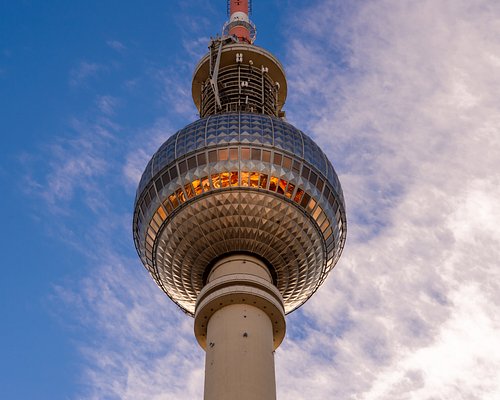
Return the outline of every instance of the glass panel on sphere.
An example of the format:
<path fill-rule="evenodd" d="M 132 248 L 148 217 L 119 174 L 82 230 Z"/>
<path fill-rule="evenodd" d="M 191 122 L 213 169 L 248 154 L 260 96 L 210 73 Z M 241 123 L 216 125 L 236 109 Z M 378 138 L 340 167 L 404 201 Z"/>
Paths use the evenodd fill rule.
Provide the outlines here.
<path fill-rule="evenodd" d="M 260 161 L 261 157 L 261 149 L 252 149 L 251 152 L 251 159 L 254 160 Z"/>
<path fill-rule="evenodd" d="M 211 150 L 213 151 L 209 151 L 208 155 L 209 157 L 209 161 L 210 163 L 215 162 L 217 162 L 217 150 Z"/>
<path fill-rule="evenodd" d="M 321 193 L 323 189 L 324 185 L 324 181 L 320 178 L 318 178 L 318 180 L 316 184 L 316 186 L 319 192 Z"/>
<path fill-rule="evenodd" d="M 268 175 L 266 174 L 261 174 L 260 183 L 260 188 L 266 189 L 267 187 L 268 179 Z"/>
<path fill-rule="evenodd" d="M 303 194 L 304 196 L 304 191 L 300 188 L 298 188 L 294 198 L 294 201 L 298 203 L 301 201 Z"/>
<path fill-rule="evenodd" d="M 157 233 L 159 229 L 159 225 L 154 221 L 154 216 L 153 214 L 153 218 L 150 222 L 149 227 L 156 233 Z"/>
<path fill-rule="evenodd" d="M 250 148 L 241 148 L 241 159 L 244 160 L 249 160 L 250 158 Z"/>
<path fill-rule="evenodd" d="M 325 240 L 326 240 L 332 235 L 333 231 L 331 227 L 324 233 Z"/>
<path fill-rule="evenodd" d="M 184 203 L 186 200 L 184 193 L 182 190 L 183 189 L 180 189 L 176 190 L 177 199 L 178 198 L 180 203 Z"/>
<path fill-rule="evenodd" d="M 284 156 L 283 161 L 283 166 L 284 168 L 291 169 L 292 161 L 292 159 L 290 157 Z"/>
<path fill-rule="evenodd" d="M 221 187 L 228 187 L 229 185 L 230 176 L 229 172 L 225 172 L 220 174 L 221 178 Z"/>
<path fill-rule="evenodd" d="M 230 160 L 238 160 L 238 148 L 231 148 L 230 151 Z"/>
<path fill-rule="evenodd" d="M 188 164 L 188 168 L 191 169 L 196 168 L 197 164 L 196 166 L 196 158 L 197 157 L 193 156 L 191 157 L 187 160 Z"/>
<path fill-rule="evenodd" d="M 306 193 L 305 192 L 302 200 L 300 204 L 301 204 L 301 206 L 305 208 L 309 202 L 309 201 L 311 198 L 312 197 L 308 194 Z"/>
<path fill-rule="evenodd" d="M 163 186 L 161 179 L 161 177 L 157 179 L 156 179 L 155 183 L 155 187 L 158 193 L 159 192 L 160 192 Z"/>
<path fill-rule="evenodd" d="M 148 228 L 147 233 L 147 237 L 149 236 L 150 238 L 154 240 L 156 237 L 156 233 L 150 228 Z"/>
<path fill-rule="evenodd" d="M 267 150 L 263 150 L 262 153 L 262 161 L 267 162 L 269 163 L 271 159 L 271 152 Z"/>
<path fill-rule="evenodd" d="M 227 161 L 228 159 L 228 150 L 227 148 L 225 149 L 219 149 L 218 152 L 218 160 L 221 161 Z"/>
<path fill-rule="evenodd" d="M 207 164 L 206 163 L 206 155 L 205 153 L 201 153 L 197 155 L 197 161 L 199 166 Z"/>
<path fill-rule="evenodd" d="M 257 187 L 259 186 L 259 182 L 260 174 L 257 172 L 252 172 L 250 176 L 250 186 L 253 187 Z"/>
<path fill-rule="evenodd" d="M 179 170 L 180 174 L 184 174 L 187 170 L 187 164 L 185 160 L 184 160 L 180 162 L 179 163 Z"/>
<path fill-rule="evenodd" d="M 285 193 L 286 187 L 288 182 L 286 180 L 280 179 L 277 191 L 278 193 L 283 194 Z"/>
<path fill-rule="evenodd" d="M 168 171 L 164 173 L 161 177 L 163 185 L 164 186 L 166 186 L 170 181 L 170 177 Z"/>
<path fill-rule="evenodd" d="M 310 170 L 307 166 L 303 165 L 302 174 L 301 174 L 303 178 L 308 179 L 310 171 Z"/>
<path fill-rule="evenodd" d="M 174 164 L 174 166 L 170 168 L 169 172 L 171 180 L 173 180 L 178 177 L 178 173 L 177 168 Z"/>
<path fill-rule="evenodd" d="M 299 173 L 300 171 L 300 165 L 301 165 L 299 161 L 295 160 L 294 159 L 292 168 L 294 172 Z"/>
<path fill-rule="evenodd" d="M 317 174 L 313 171 L 312 170 L 309 178 L 309 180 L 313 186 L 316 184 L 317 176 Z"/>
<path fill-rule="evenodd" d="M 206 192 L 210 191 L 210 183 L 208 177 L 203 177 L 202 179 L 201 177 L 202 187 L 204 192 Z"/>
<path fill-rule="evenodd" d="M 212 183 L 212 187 L 216 189 L 220 188 L 221 186 L 220 175 L 218 174 L 212 174 L 211 177 Z"/>
<path fill-rule="evenodd" d="M 295 185 L 291 183 L 290 182 L 286 191 L 286 197 L 291 198 L 295 188 Z"/>
<path fill-rule="evenodd" d="M 154 243 L 154 241 L 148 236 L 146 236 L 146 240 L 148 244 L 152 247 Z"/>
<path fill-rule="evenodd" d="M 197 179 L 198 180 L 194 180 L 192 183 L 196 196 L 197 195 L 201 194 L 203 191 L 202 189 L 201 180 Z"/>
<path fill-rule="evenodd" d="M 242 171 L 241 174 L 241 186 L 249 187 L 249 172 Z"/>
<path fill-rule="evenodd" d="M 238 173 L 237 171 L 233 171 L 232 170 L 230 179 L 231 183 L 231 186 L 238 186 Z"/>
<path fill-rule="evenodd" d="M 184 186 L 185 188 L 186 193 L 188 198 L 193 198 L 195 195 L 194 189 L 193 188 L 190 183 L 189 183 Z"/>
<path fill-rule="evenodd" d="M 275 165 L 279 165 L 280 167 L 282 160 L 282 155 L 278 153 L 274 153 L 274 157 L 273 162 Z"/>
<path fill-rule="evenodd" d="M 276 191 L 276 190 L 278 186 L 279 179 L 276 177 L 272 176 L 270 180 L 270 184 L 269 189 L 271 191 Z"/>

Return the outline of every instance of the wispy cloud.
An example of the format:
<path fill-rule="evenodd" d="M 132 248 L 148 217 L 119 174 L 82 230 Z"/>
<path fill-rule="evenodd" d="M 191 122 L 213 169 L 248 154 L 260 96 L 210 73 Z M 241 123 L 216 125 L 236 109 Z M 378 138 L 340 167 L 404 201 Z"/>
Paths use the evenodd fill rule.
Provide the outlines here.
<path fill-rule="evenodd" d="M 98 75 L 98 73 L 106 69 L 105 66 L 101 65 L 97 63 L 85 61 L 82 61 L 70 71 L 70 77 L 69 81 L 71 86 L 78 86 L 86 83 L 87 80 Z"/>
<path fill-rule="evenodd" d="M 109 40 L 105 42 L 110 48 L 118 52 L 122 52 L 126 50 L 127 49 L 125 45 L 121 42 L 117 40 Z"/>

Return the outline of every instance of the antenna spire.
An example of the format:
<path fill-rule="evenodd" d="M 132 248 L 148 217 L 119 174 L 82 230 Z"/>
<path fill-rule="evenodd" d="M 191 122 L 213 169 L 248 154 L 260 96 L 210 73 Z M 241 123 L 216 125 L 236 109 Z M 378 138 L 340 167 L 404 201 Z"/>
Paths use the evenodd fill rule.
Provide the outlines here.
<path fill-rule="evenodd" d="M 227 5 L 229 20 L 223 27 L 223 34 L 236 37 L 239 42 L 245 42 L 251 44 L 255 41 L 256 35 L 256 27 L 251 21 L 249 17 L 251 13 L 252 4 L 252 0 L 227 0 Z"/>

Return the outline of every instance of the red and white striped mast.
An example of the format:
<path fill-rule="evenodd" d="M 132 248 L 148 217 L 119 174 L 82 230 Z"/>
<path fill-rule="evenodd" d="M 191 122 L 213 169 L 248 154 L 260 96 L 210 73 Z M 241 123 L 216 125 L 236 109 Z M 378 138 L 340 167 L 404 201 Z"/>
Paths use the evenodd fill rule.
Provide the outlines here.
<path fill-rule="evenodd" d="M 224 26 L 223 30 L 224 34 L 235 37 L 240 42 L 245 42 L 251 44 L 254 42 L 256 35 L 256 30 L 255 25 L 250 21 L 251 5 L 251 0 L 228 0 L 228 7 L 229 21 Z"/>

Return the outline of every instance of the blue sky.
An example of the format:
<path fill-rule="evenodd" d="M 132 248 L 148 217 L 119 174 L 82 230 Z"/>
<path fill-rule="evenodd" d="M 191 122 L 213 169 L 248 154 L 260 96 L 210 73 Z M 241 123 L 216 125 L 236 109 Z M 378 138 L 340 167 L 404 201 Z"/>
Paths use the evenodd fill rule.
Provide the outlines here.
<path fill-rule="evenodd" d="M 278 396 L 293 399 L 496 399 L 500 397 L 500 273 L 498 268 L 500 233 L 500 172 L 499 120 L 500 94 L 500 6 L 496 0 L 346 1 L 255 0 L 253 19 L 258 28 L 257 44 L 272 51 L 284 63 L 289 79 L 289 97 L 286 107 L 288 120 L 311 135 L 325 150 L 342 180 L 348 211 L 348 242 L 342 258 L 325 284 L 305 306 L 288 317 L 288 335 L 277 354 Z M 5 399 L 202 399 L 203 353 L 192 336 L 192 320 L 181 313 L 155 286 L 136 256 L 131 236 L 131 217 L 135 188 L 149 157 L 164 140 L 197 117 L 190 96 L 190 81 L 195 64 L 226 19 L 224 1 L 184 1 L 115 2 L 13 1 L 0 4 L 0 160 L 3 278 L 0 282 L 0 309 L 2 320 L 0 358 L 0 398 Z"/>

